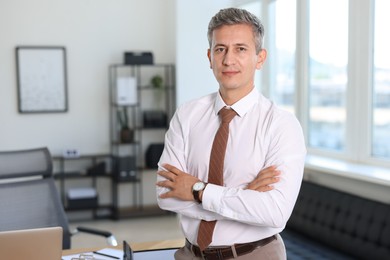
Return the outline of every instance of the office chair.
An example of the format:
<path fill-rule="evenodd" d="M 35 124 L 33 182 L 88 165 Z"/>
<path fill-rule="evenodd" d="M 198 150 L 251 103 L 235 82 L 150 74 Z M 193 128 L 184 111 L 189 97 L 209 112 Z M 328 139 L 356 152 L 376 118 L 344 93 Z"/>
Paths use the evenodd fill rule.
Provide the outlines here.
<path fill-rule="evenodd" d="M 59 226 L 63 227 L 63 249 L 69 249 L 71 246 L 71 236 L 77 233 L 82 232 L 103 236 L 107 238 L 108 245 L 117 245 L 116 239 L 110 232 L 81 227 L 77 227 L 75 231 L 70 231 L 68 221 L 54 181 L 52 159 L 48 149 L 45 147 L 33 149 L 13 151 L 6 151 L 0 152 L 0 231 L 4 231 Z"/>

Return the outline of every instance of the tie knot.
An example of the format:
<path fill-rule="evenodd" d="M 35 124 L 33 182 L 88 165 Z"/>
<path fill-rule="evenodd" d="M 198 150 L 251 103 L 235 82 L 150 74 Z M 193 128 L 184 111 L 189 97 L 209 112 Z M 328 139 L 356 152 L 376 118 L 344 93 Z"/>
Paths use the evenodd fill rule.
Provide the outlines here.
<path fill-rule="evenodd" d="M 222 123 L 226 123 L 229 124 L 232 119 L 237 115 L 235 111 L 232 109 L 228 109 L 224 107 L 225 108 L 222 108 L 219 112 L 219 116 L 221 117 L 222 121 Z"/>

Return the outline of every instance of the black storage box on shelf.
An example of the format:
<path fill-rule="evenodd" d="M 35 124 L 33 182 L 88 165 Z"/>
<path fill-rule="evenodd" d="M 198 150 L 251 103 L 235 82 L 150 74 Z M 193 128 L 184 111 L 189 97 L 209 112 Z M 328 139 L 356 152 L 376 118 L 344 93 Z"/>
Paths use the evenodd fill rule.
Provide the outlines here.
<path fill-rule="evenodd" d="M 100 162 L 95 165 L 92 166 L 87 169 L 87 175 L 92 176 L 101 176 L 106 174 L 106 163 L 104 162 Z"/>
<path fill-rule="evenodd" d="M 137 169 L 136 160 L 135 156 L 114 156 L 113 159 L 113 167 L 112 171 L 114 179 L 117 181 L 137 181 Z"/>
<path fill-rule="evenodd" d="M 84 187 L 86 188 L 72 188 L 68 190 L 67 195 L 67 208 L 70 209 L 90 209 L 97 208 L 98 206 L 98 196 L 97 192 L 94 188 L 88 187 Z"/>
<path fill-rule="evenodd" d="M 167 116 L 165 112 L 163 111 L 155 110 L 151 110 L 149 111 L 144 111 L 143 114 L 143 127 L 146 128 L 166 128 L 167 126 Z"/>
<path fill-rule="evenodd" d="M 164 144 L 162 143 L 156 143 L 154 144 L 150 144 L 148 148 L 147 149 L 145 159 L 146 167 L 149 168 L 154 169 L 158 167 L 158 165 L 157 164 L 162 154 L 164 148 Z"/>
<path fill-rule="evenodd" d="M 153 64 L 153 56 L 152 52 L 125 52 L 124 55 L 124 64 L 127 65 L 140 65 L 144 64 L 145 65 L 149 65 Z"/>

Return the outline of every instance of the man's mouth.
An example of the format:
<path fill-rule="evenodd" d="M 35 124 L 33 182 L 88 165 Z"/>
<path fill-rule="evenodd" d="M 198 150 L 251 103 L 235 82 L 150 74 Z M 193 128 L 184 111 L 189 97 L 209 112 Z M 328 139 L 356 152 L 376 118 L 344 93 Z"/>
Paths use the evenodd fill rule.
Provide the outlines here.
<path fill-rule="evenodd" d="M 228 76 L 233 76 L 239 73 L 238 71 L 223 71 L 222 74 Z"/>

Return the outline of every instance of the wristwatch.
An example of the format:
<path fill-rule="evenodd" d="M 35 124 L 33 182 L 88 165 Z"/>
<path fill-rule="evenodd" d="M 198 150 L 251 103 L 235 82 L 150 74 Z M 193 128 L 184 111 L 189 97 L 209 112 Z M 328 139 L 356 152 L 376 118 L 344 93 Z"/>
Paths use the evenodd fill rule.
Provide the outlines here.
<path fill-rule="evenodd" d="M 193 185 L 192 190 L 193 196 L 196 202 L 197 201 L 198 203 L 202 203 L 202 201 L 200 199 L 199 195 L 200 191 L 203 191 L 205 189 L 206 185 L 206 183 L 202 182 L 197 182 Z"/>

